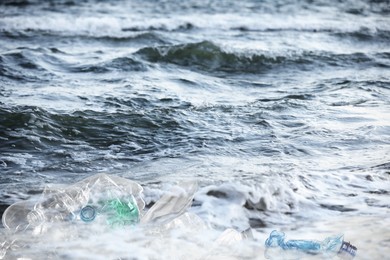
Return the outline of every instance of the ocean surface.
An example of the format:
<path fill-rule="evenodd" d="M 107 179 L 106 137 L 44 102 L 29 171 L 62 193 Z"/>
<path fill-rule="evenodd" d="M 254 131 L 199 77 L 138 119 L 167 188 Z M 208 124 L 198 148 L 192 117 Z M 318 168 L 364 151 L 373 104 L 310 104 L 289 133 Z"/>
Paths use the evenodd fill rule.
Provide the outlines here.
<path fill-rule="evenodd" d="M 108 173 L 136 181 L 144 187 L 144 201 L 152 204 L 171 186 L 180 181 L 197 180 L 199 187 L 191 209 L 218 233 L 229 227 L 241 231 L 252 227 L 254 239 L 230 254 L 237 259 L 264 259 L 264 241 L 272 230 L 283 230 L 289 239 L 304 238 L 322 240 L 327 236 L 341 233 L 359 250 L 355 259 L 386 259 L 390 252 L 390 1 L 370 0 L 327 1 L 323 0 L 220 0 L 160 0 L 112 0 L 1 0 L 0 5 L 0 203 L 1 213 L 10 204 L 38 196 L 47 184 L 68 185 L 97 173 Z M 215 239 L 214 234 L 199 236 L 168 237 L 162 245 L 149 246 L 143 236 L 129 242 L 121 236 L 94 237 L 86 235 L 78 242 L 40 243 L 33 244 L 28 248 L 14 248 L 14 255 L 26 259 L 170 259 L 196 259 L 196 252 Z M 54 255 L 44 253 L 54 248 L 62 252 Z"/>

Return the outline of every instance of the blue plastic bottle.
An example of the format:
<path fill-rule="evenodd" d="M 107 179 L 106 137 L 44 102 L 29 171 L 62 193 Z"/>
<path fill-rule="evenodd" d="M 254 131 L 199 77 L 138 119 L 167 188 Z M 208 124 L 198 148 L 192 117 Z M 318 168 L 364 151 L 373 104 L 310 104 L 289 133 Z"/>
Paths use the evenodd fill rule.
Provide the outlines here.
<path fill-rule="evenodd" d="M 268 259 L 299 259 L 307 255 L 322 255 L 323 257 L 330 258 L 336 255 L 345 259 L 352 259 L 356 254 L 357 249 L 349 243 L 343 241 L 343 235 L 333 237 L 329 237 L 322 241 L 322 242 L 314 240 L 293 240 L 285 241 L 285 233 L 274 230 L 270 235 L 265 242 L 266 249 L 265 250 L 265 257 Z"/>

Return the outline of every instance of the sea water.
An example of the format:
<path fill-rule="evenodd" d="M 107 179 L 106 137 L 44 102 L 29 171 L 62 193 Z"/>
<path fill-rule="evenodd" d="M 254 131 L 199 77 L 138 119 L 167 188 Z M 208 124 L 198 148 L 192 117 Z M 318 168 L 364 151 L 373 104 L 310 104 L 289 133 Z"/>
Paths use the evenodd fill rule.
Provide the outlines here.
<path fill-rule="evenodd" d="M 192 259 L 219 255 L 206 250 L 218 248 L 222 259 L 264 258 L 264 241 L 273 229 L 282 230 L 292 238 L 322 240 L 326 237 L 340 233 L 359 249 L 356 259 L 384 259 L 390 252 L 390 71 L 390 4 L 388 0 L 327 1 L 317 0 L 212 1 L 208 0 L 166 1 L 115 0 L 111 1 L 87 0 L 5 0 L 0 2 L 0 204 L 2 211 L 10 204 L 38 196 L 47 184 L 68 185 L 94 174 L 104 172 L 134 180 L 144 187 L 144 200 L 151 205 L 178 181 L 196 180 L 200 187 L 189 210 L 199 216 L 212 228 L 202 233 L 192 229 L 170 234 L 161 241 L 152 240 L 141 231 L 120 230 L 100 236 L 86 235 L 67 241 L 59 229 L 44 240 L 23 236 L 26 245 L 14 249 L 14 257 L 77 259 L 134 259 Z M 229 248 L 214 243 L 226 227 L 241 231 L 251 227 L 255 238 L 240 246 Z"/>

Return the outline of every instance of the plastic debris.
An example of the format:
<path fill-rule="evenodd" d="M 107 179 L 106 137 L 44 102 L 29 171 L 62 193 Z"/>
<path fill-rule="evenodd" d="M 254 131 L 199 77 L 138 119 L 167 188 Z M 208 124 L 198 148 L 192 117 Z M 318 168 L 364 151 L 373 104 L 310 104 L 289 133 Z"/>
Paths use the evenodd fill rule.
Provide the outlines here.
<path fill-rule="evenodd" d="M 66 187 L 46 187 L 39 198 L 16 203 L 7 208 L 3 214 L 2 222 L 5 228 L 6 236 L 0 236 L 5 239 L 0 241 L 0 259 L 33 259 L 36 253 L 30 245 L 34 245 L 44 251 L 48 258 L 56 259 L 58 249 L 56 245 L 60 245 L 64 242 L 79 240 L 92 234 L 96 236 L 100 234 L 105 235 L 119 231 L 140 231 L 151 239 L 151 243 L 155 245 L 165 245 L 166 238 L 170 236 L 172 231 L 178 229 L 189 237 L 209 231 L 210 227 L 197 215 L 188 211 L 197 190 L 197 183 L 193 181 L 182 182 L 165 193 L 149 210 L 145 210 L 145 203 L 142 198 L 143 188 L 136 182 L 116 176 L 111 176 L 104 174 L 98 174 Z M 250 229 L 242 232 L 227 228 L 211 245 L 204 245 L 205 249 L 199 259 L 227 256 L 220 248 L 230 248 L 239 241 L 253 237 Z"/>
<path fill-rule="evenodd" d="M 330 258 L 336 256 L 346 259 L 352 259 L 356 254 L 357 248 L 350 244 L 350 243 L 343 240 L 344 235 L 339 235 L 332 237 L 327 238 L 322 241 L 312 240 L 291 240 L 285 241 L 285 233 L 274 230 L 266 240 L 265 243 L 265 257 L 268 259 L 300 259 L 304 255 L 320 255 L 326 258 Z"/>
<path fill-rule="evenodd" d="M 31 229 L 35 230 L 36 235 L 47 230 L 42 227 L 51 223 L 77 222 L 88 223 L 96 222 L 101 223 L 105 223 L 109 226 L 131 225 L 139 222 L 140 218 L 140 211 L 144 209 L 145 204 L 140 195 L 143 189 L 138 183 L 122 178 L 115 176 L 110 176 L 103 174 L 98 174 L 85 179 L 68 187 L 62 188 L 56 188 L 46 187 L 41 197 L 38 201 L 25 201 L 14 204 L 7 208 L 3 215 L 2 221 L 5 228 L 15 232 Z"/>
<path fill-rule="evenodd" d="M 145 234 L 163 238 L 168 235 L 172 229 L 177 228 L 189 229 L 196 231 L 208 228 L 201 218 L 194 214 L 186 211 L 191 205 L 198 184 L 193 181 L 182 182 L 165 193 L 149 210 L 145 211 L 145 203 L 141 197 L 143 189 L 138 183 L 124 178 L 102 174 L 98 174 L 66 187 L 46 187 L 38 199 L 19 202 L 12 205 L 5 210 L 2 221 L 7 233 L 8 238 L 0 242 L 0 259 L 6 257 L 8 251 L 21 250 L 31 241 L 43 244 L 51 238 L 68 241 L 82 237 L 92 232 L 93 234 L 106 233 L 115 228 L 140 226 Z"/>
<path fill-rule="evenodd" d="M 70 222 L 75 222 L 80 221 L 87 224 L 92 222 L 105 223 L 110 227 L 132 225 L 139 223 L 145 224 L 155 222 L 164 223 L 184 213 L 191 204 L 197 188 L 196 182 L 191 181 L 182 183 L 165 194 L 145 213 L 143 212 L 145 204 L 141 197 L 143 189 L 138 183 L 130 180 L 115 176 L 109 176 L 105 174 L 98 174 L 85 179 L 68 187 L 62 188 L 54 188 L 46 187 L 41 198 L 37 201 L 25 201 L 14 204 L 7 208 L 3 215 L 2 221 L 4 226 L 9 230 L 15 231 L 23 231 L 27 229 L 34 229 L 39 230 L 38 233 L 43 231 L 41 226 L 49 223 Z"/>

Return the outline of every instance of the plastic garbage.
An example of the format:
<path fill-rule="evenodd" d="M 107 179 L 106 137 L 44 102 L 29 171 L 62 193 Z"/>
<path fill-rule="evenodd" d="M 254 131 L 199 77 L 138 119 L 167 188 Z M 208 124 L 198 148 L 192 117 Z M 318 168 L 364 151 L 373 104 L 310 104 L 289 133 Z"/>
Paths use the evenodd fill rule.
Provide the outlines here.
<path fill-rule="evenodd" d="M 16 203 L 7 208 L 3 215 L 2 221 L 7 234 L 0 242 L 0 259 L 13 259 L 20 256 L 27 257 L 36 253 L 29 250 L 36 246 L 50 255 L 57 255 L 56 245 L 61 245 L 69 241 L 77 241 L 91 235 L 104 237 L 110 233 L 133 231 L 139 232 L 151 239 L 152 245 L 165 245 L 166 238 L 170 236 L 173 231 L 180 230 L 181 234 L 187 237 L 203 236 L 204 232 L 211 231 L 209 226 L 197 215 L 188 211 L 197 190 L 197 183 L 193 181 L 186 181 L 174 186 L 161 197 L 149 210 L 145 210 L 145 203 L 142 198 L 143 189 L 138 183 L 120 177 L 103 174 L 97 174 L 67 187 L 51 186 L 46 187 L 39 198 Z M 232 229 L 228 229 L 218 237 L 213 245 L 205 244 L 201 259 L 207 259 L 216 255 L 223 255 L 221 248 L 230 248 L 239 241 L 252 237 L 251 230 L 240 232 Z"/>
<path fill-rule="evenodd" d="M 141 197 L 143 189 L 138 183 L 127 179 L 116 176 L 111 176 L 104 174 L 97 174 L 67 187 L 46 187 L 38 200 L 31 200 L 19 202 L 12 205 L 5 210 L 2 220 L 4 227 L 9 230 L 16 232 L 23 231 L 32 229 L 36 235 L 43 232 L 48 229 L 42 226 L 54 223 L 70 223 L 89 224 L 94 223 L 105 224 L 112 227 L 134 225 L 139 223 L 146 224 L 152 224 L 157 222 L 160 224 L 166 223 L 186 212 L 187 208 L 191 205 L 194 195 L 197 189 L 197 183 L 193 181 L 184 182 L 174 187 L 160 198 L 147 212 L 143 211 L 145 207 L 145 203 Z"/>
<path fill-rule="evenodd" d="M 138 207 L 132 195 L 128 195 L 127 197 L 121 198 L 113 198 L 109 199 L 101 200 L 96 203 L 91 203 L 85 206 L 78 211 L 70 213 L 69 218 L 70 221 L 74 221 L 79 219 L 84 222 L 87 223 L 94 221 L 98 217 L 103 217 L 106 223 L 110 226 L 121 226 L 137 224 L 139 220 L 140 215 Z"/>
<path fill-rule="evenodd" d="M 157 222 L 161 223 L 166 222 L 184 213 L 191 204 L 195 193 L 197 189 L 197 183 L 193 181 L 189 181 L 187 182 L 183 182 L 178 186 L 174 187 L 160 198 L 146 213 L 142 218 L 140 222 L 144 224 L 152 222 Z"/>
<path fill-rule="evenodd" d="M 265 244 L 265 257 L 268 259 L 300 259 L 304 255 L 318 255 L 322 256 L 326 258 L 330 258 L 336 256 L 346 259 L 352 259 L 356 254 L 357 248 L 350 244 L 351 243 L 343 241 L 343 235 L 339 235 L 332 237 L 327 238 L 322 241 L 312 240 L 291 240 L 285 241 L 285 234 L 281 232 L 275 230 L 270 233 L 270 236 L 266 239 Z"/>
<path fill-rule="evenodd" d="M 2 221 L 4 226 L 9 230 L 16 231 L 24 231 L 28 229 L 35 229 L 35 233 L 41 233 L 45 231 L 41 226 L 52 223 L 71 222 L 90 223 L 92 222 L 105 223 L 109 226 L 119 226 L 137 224 L 140 220 L 140 213 L 144 208 L 145 204 L 140 195 L 143 189 L 138 183 L 116 176 L 110 176 L 103 174 L 98 174 L 85 179 L 68 187 L 62 188 L 58 188 L 46 187 L 41 197 L 38 201 L 27 201 L 16 203 L 7 208 L 3 215 Z"/>

